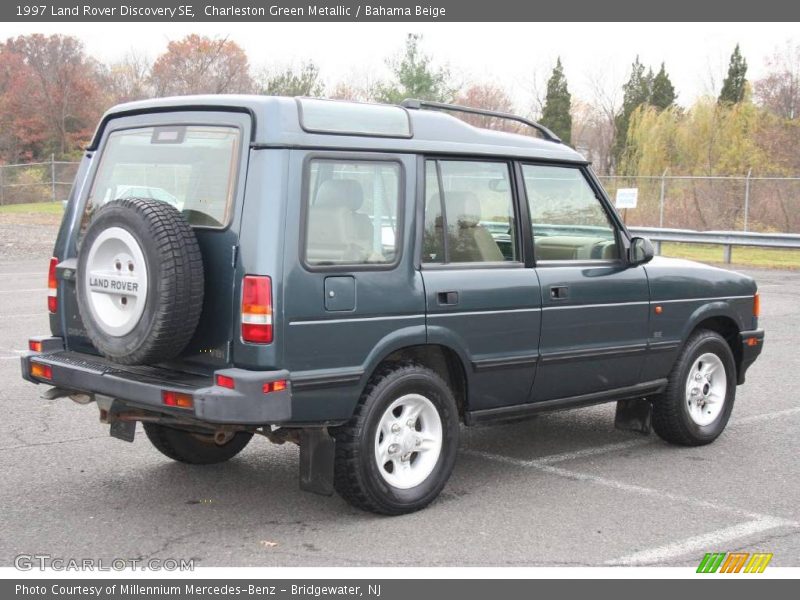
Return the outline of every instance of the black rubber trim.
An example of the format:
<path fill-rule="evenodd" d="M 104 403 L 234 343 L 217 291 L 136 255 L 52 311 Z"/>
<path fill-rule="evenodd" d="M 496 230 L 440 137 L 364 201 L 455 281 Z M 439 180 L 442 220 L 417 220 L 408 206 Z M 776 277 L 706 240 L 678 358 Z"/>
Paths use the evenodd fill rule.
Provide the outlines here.
<path fill-rule="evenodd" d="M 482 372 L 491 370 L 513 368 L 525 366 L 531 366 L 536 364 L 540 358 L 538 354 L 519 356 L 474 360 L 472 362 L 472 367 L 475 372 Z"/>
<path fill-rule="evenodd" d="M 681 343 L 680 340 L 670 340 L 672 341 L 650 342 L 648 344 L 648 350 L 654 352 L 664 352 L 674 350 L 680 347 Z"/>
<path fill-rule="evenodd" d="M 625 345 L 612 346 L 597 348 L 591 348 L 571 351 L 555 352 L 548 353 L 541 356 L 541 362 L 546 363 L 565 362 L 573 360 L 590 359 L 597 357 L 609 358 L 619 356 L 627 356 L 646 352 L 648 348 L 648 344 L 629 344 Z"/>
<path fill-rule="evenodd" d="M 667 384 L 666 378 L 615 389 L 568 397 L 517 405 L 472 411 L 467 413 L 467 424 L 472 425 L 486 422 L 507 420 L 548 411 L 586 406 L 608 402 L 637 398 L 661 392 Z"/>
<path fill-rule="evenodd" d="M 744 383 L 747 369 L 752 365 L 762 352 L 763 347 L 764 333 L 763 329 L 747 331 L 740 332 L 739 336 L 741 348 L 741 360 L 737 374 L 737 384 L 740 385 Z M 754 346 L 750 346 L 745 342 L 749 339 L 755 339 L 759 341 Z"/>
<path fill-rule="evenodd" d="M 356 370 L 338 374 L 306 375 L 292 375 L 292 386 L 295 391 L 336 386 L 342 386 L 353 385 L 359 382 L 364 374 L 364 370 Z"/>
<path fill-rule="evenodd" d="M 163 106 L 144 108 L 126 110 L 107 114 L 103 118 L 97 128 L 90 144 L 84 150 L 88 152 L 97 150 L 104 131 L 110 121 L 119 118 L 149 114 L 153 114 L 177 112 L 226 112 L 243 113 L 249 115 L 251 119 L 250 144 L 255 142 L 257 120 L 255 112 L 251 109 L 243 106 L 207 105 L 186 105 L 184 106 L 176 105 L 174 106 Z"/>

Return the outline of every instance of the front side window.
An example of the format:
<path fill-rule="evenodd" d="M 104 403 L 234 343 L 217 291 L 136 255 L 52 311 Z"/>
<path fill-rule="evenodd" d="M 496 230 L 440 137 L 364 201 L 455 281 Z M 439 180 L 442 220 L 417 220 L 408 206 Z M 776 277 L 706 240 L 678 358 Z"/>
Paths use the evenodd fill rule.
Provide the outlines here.
<path fill-rule="evenodd" d="M 306 173 L 306 211 L 305 262 L 311 266 L 366 265 L 392 265 L 398 259 L 400 238 L 399 221 L 401 194 L 401 168 L 398 163 L 386 161 L 360 161 L 316 159 L 310 161 Z"/>
<path fill-rule="evenodd" d="M 192 226 L 222 227 L 227 223 L 232 203 L 240 142 L 239 128 L 219 126 L 163 126 L 114 131 L 108 136 L 87 204 L 84 223 L 88 222 L 92 212 L 113 199 L 142 198 L 157 200 L 171 205 L 183 213 Z"/>
<path fill-rule="evenodd" d="M 462 161 L 445 160 L 439 161 L 428 160 L 426 164 L 425 225 L 423 238 L 422 261 L 428 263 L 445 263 L 512 262 L 520 260 L 514 232 L 514 211 L 508 164 L 500 162 Z"/>
<path fill-rule="evenodd" d="M 530 211 L 534 238 L 534 253 L 537 261 L 584 260 L 614 260 L 620 257 L 613 223 L 579 168 L 538 165 L 523 165 L 523 174 Z"/>

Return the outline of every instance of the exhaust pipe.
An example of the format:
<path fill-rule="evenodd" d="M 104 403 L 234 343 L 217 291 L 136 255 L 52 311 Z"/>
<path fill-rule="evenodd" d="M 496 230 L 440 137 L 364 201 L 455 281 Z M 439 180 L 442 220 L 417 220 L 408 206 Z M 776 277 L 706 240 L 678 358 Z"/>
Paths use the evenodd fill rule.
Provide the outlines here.
<path fill-rule="evenodd" d="M 234 436 L 234 432 L 221 430 L 217 430 L 214 435 L 214 440 L 216 444 L 222 446 L 229 442 Z"/>

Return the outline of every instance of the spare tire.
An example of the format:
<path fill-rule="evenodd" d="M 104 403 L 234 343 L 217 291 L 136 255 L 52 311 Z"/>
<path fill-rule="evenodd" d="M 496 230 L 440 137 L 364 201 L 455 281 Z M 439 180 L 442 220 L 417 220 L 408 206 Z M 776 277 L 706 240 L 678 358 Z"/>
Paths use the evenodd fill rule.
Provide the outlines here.
<path fill-rule="evenodd" d="M 197 327 L 203 304 L 204 275 L 202 257 L 197 240 L 189 224 L 179 211 L 168 203 L 150 199 L 132 198 L 108 202 L 95 212 L 82 239 L 79 253 L 76 285 L 79 311 L 89 338 L 102 355 L 121 364 L 145 364 L 169 360 L 179 355 L 191 339 Z"/>

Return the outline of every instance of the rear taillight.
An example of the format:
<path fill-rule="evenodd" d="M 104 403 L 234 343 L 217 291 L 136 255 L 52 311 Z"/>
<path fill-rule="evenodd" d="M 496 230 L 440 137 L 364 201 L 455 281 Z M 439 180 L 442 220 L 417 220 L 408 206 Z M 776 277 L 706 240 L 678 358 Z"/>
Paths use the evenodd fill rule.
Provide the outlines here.
<path fill-rule="evenodd" d="M 162 403 L 166 406 L 189 409 L 193 408 L 193 396 L 190 394 L 174 391 L 166 390 L 162 390 Z"/>
<path fill-rule="evenodd" d="M 241 320 L 241 335 L 244 342 L 266 344 L 273 342 L 273 325 L 272 318 L 273 314 L 271 280 L 269 276 L 246 276 L 243 278 L 242 291 Z"/>
<path fill-rule="evenodd" d="M 48 275 L 48 309 L 50 313 L 56 313 L 58 308 L 57 287 L 56 269 L 58 262 L 57 258 L 53 257 L 50 260 Z"/>
<path fill-rule="evenodd" d="M 753 309 L 753 317 L 758 318 L 760 315 L 760 296 L 758 292 L 756 292 L 754 296 Z"/>
<path fill-rule="evenodd" d="M 30 366 L 30 374 L 35 378 L 39 379 L 52 380 L 52 369 L 49 365 L 45 365 L 31 361 Z"/>
<path fill-rule="evenodd" d="M 264 383 L 262 387 L 264 394 L 283 391 L 287 389 L 287 380 L 277 380 L 270 382 Z"/>
<path fill-rule="evenodd" d="M 216 374 L 216 385 L 222 387 L 230 389 L 235 389 L 235 380 L 231 377 L 219 374 Z"/>

